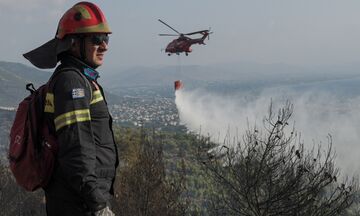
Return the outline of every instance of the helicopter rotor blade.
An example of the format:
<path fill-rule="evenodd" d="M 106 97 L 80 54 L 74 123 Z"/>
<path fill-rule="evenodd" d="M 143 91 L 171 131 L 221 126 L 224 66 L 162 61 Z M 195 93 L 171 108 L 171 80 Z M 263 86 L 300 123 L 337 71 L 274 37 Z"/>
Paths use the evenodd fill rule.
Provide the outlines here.
<path fill-rule="evenodd" d="M 162 23 L 174 31 L 180 35 L 181 33 L 176 30 L 166 23 L 160 19 L 157 20 Z"/>
<path fill-rule="evenodd" d="M 200 34 L 205 32 L 209 32 L 209 30 L 200 30 L 202 31 L 198 31 L 185 34 L 183 35 L 189 35 Z"/>
<path fill-rule="evenodd" d="M 159 36 L 178 36 L 180 35 L 172 34 L 159 34 Z"/>

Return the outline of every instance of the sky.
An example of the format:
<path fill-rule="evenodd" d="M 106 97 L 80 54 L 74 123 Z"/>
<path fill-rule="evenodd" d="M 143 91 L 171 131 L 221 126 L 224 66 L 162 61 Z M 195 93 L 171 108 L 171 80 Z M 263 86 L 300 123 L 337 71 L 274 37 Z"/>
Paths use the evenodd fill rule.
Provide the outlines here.
<path fill-rule="evenodd" d="M 99 6 L 105 14 L 113 32 L 110 41 L 110 48 L 106 57 L 104 68 L 114 70 L 125 67 L 171 65 L 176 64 L 180 61 L 184 64 L 204 65 L 234 62 L 278 63 L 298 65 L 326 65 L 355 63 L 359 62 L 360 52 L 360 0 L 303 0 L 299 1 L 291 0 L 190 0 L 135 0 L 98 0 L 93 2 Z M 39 46 L 54 37 L 58 21 L 64 12 L 77 2 L 72 0 L 0 0 L 0 26 L 2 27 L 0 39 L 0 60 L 27 63 L 21 54 Z M 159 17 L 179 31 L 184 33 L 211 28 L 213 32 L 206 46 L 198 45 L 193 45 L 193 52 L 187 57 L 168 56 L 161 50 L 174 38 L 168 37 L 159 37 L 158 33 L 174 33 L 158 21 Z"/>

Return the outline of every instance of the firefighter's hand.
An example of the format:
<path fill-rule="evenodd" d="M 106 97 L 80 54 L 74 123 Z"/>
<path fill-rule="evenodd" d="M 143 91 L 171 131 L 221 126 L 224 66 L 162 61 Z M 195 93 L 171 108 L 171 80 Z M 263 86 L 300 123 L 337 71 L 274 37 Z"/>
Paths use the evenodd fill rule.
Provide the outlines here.
<path fill-rule="evenodd" d="M 100 210 L 94 213 L 96 214 L 93 215 L 98 216 L 115 216 L 115 215 L 107 205 L 105 208 Z"/>

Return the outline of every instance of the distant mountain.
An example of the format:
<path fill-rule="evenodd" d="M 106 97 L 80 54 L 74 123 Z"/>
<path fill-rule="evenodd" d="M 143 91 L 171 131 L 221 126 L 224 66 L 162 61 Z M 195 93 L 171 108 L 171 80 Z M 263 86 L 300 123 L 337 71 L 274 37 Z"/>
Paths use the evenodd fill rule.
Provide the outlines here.
<path fill-rule="evenodd" d="M 14 107 L 25 97 L 30 93 L 25 89 L 27 83 L 33 83 L 35 87 L 38 87 L 46 82 L 50 77 L 52 72 L 46 71 L 42 71 L 32 67 L 27 66 L 23 64 L 10 62 L 0 61 L 0 107 Z M 118 96 L 107 92 L 106 94 L 108 102 L 111 104 L 114 103 L 119 103 L 120 100 Z"/>
<path fill-rule="evenodd" d="M 216 91 L 223 91 L 227 88 L 233 88 L 235 91 L 293 85 L 312 84 L 317 85 L 322 82 L 350 79 L 358 80 L 360 76 L 360 64 L 353 64 L 333 66 L 302 67 L 284 64 L 262 64 L 244 62 L 240 63 L 235 63 L 200 66 L 201 65 L 182 65 L 150 67 L 135 67 L 121 70 L 116 73 L 101 73 L 100 83 L 104 86 L 109 104 L 117 104 L 122 102 L 120 96 L 124 96 L 128 95 L 133 96 L 139 95 L 148 96 L 173 96 L 173 84 L 175 80 L 182 80 L 187 88 L 201 88 L 213 89 Z M 28 93 L 25 89 L 26 83 L 31 82 L 38 86 L 46 81 L 49 77 L 51 73 L 46 71 L 42 71 L 18 63 L 4 62 L 0 62 L 0 106 L 16 106 L 21 99 L 25 97 Z M 101 68 L 99 72 L 103 72 Z"/>
<path fill-rule="evenodd" d="M 174 80 L 180 79 L 186 82 L 195 81 L 204 77 L 201 74 L 198 79 L 194 75 L 198 70 L 203 69 L 199 66 L 187 66 L 180 68 L 169 66 L 166 67 L 135 67 L 121 71 L 115 74 L 109 74 L 105 73 L 102 76 L 102 81 L 110 88 L 124 87 L 137 86 L 154 86 L 167 85 L 172 84 Z"/>
<path fill-rule="evenodd" d="M 18 63 L 0 61 L 0 93 L 1 91 L 0 100 L 0 106 L 14 106 L 19 103 L 19 101 L 27 95 L 28 95 L 28 91 L 25 88 L 26 84 L 31 82 L 37 87 L 42 83 L 46 82 L 46 80 L 50 77 L 51 73 L 45 71 L 41 71 L 31 67 Z"/>
<path fill-rule="evenodd" d="M 122 92 L 123 88 L 152 86 L 153 87 L 165 87 L 172 86 L 175 80 L 182 80 L 187 88 L 193 88 L 213 86 L 220 86 L 224 83 L 233 85 L 242 86 L 245 88 L 254 86 L 259 87 L 267 87 L 298 84 L 305 83 L 312 83 L 342 79 L 350 79 L 360 77 L 360 64 L 355 64 L 332 66 L 323 66 L 305 67 L 282 64 L 261 64 L 244 62 L 242 63 L 221 64 L 204 66 L 194 65 L 181 65 L 153 67 L 135 67 L 120 71 L 116 74 L 106 73 L 102 74 L 102 80 L 106 85 L 108 89 L 115 93 Z"/>

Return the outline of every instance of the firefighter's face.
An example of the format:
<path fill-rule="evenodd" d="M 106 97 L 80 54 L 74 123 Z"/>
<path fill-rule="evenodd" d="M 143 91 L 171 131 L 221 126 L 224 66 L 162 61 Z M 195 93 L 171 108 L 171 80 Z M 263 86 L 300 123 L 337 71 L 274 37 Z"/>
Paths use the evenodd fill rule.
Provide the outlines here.
<path fill-rule="evenodd" d="M 85 51 L 86 59 L 87 63 L 96 68 L 97 67 L 102 65 L 104 60 L 105 53 L 108 49 L 108 44 L 109 38 L 107 34 L 93 34 L 85 38 Z"/>
<path fill-rule="evenodd" d="M 85 58 L 86 63 L 95 68 L 100 66 L 103 64 L 105 53 L 108 49 L 108 44 L 109 38 L 107 34 L 89 34 L 84 38 L 85 44 Z M 74 54 L 78 57 L 81 57 L 81 47 L 80 45 L 81 41 L 77 40 L 72 49 Z"/>

